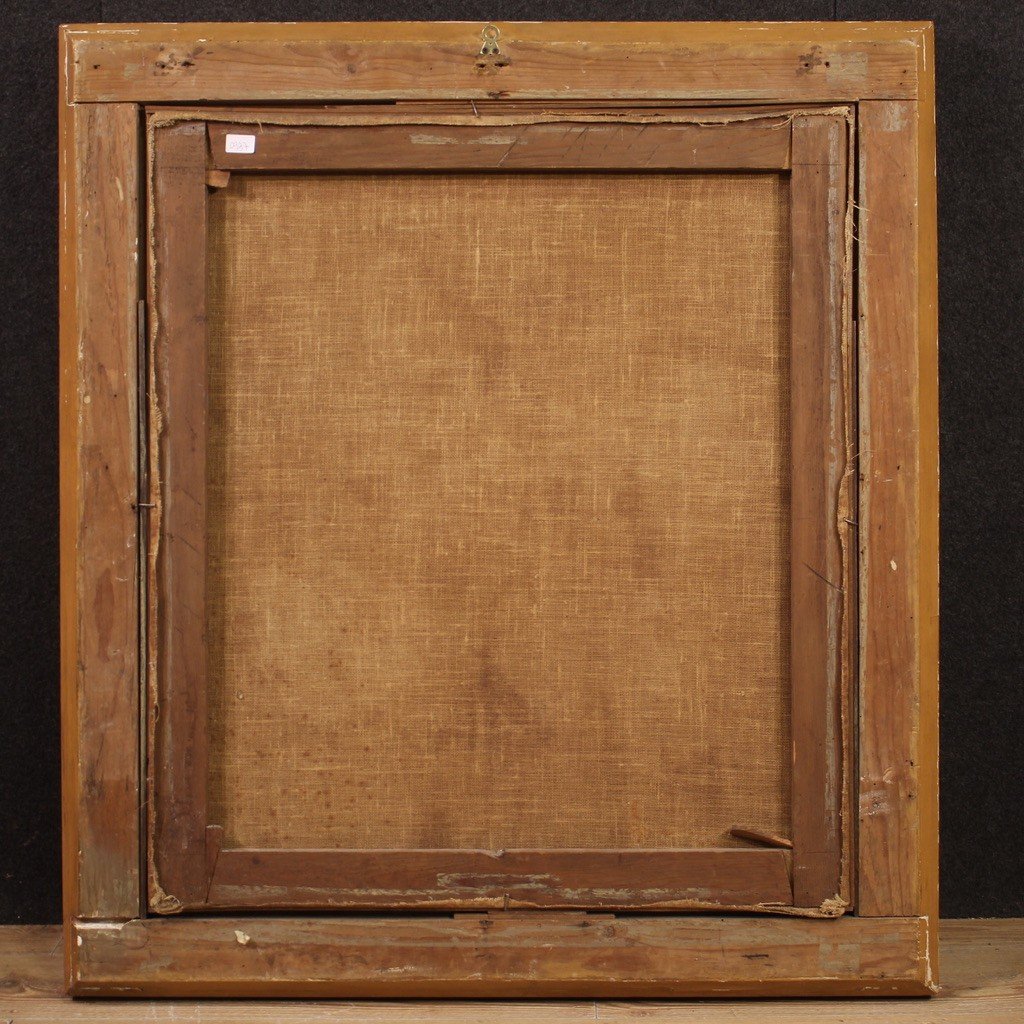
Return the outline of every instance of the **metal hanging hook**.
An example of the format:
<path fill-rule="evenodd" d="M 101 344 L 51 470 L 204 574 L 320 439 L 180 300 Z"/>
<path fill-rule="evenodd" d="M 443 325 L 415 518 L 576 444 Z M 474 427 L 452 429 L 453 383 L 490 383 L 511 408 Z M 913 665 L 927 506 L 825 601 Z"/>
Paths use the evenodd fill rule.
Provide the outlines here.
<path fill-rule="evenodd" d="M 483 42 L 480 52 L 481 56 L 492 56 L 500 54 L 500 49 L 498 43 L 501 33 L 497 26 L 488 23 L 482 30 L 481 35 Z"/>

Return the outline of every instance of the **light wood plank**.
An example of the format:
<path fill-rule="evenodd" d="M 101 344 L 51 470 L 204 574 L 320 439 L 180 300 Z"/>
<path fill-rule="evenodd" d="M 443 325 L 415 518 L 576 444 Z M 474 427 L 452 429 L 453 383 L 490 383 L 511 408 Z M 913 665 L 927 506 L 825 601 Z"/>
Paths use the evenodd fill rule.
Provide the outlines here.
<path fill-rule="evenodd" d="M 917 192 L 918 226 L 918 354 L 919 404 L 918 408 L 920 513 L 918 525 L 918 583 L 919 667 L 918 688 L 919 708 L 918 739 L 921 773 L 918 801 L 922 839 L 919 866 L 920 907 L 930 922 L 929 934 L 930 950 L 938 949 L 939 897 L 939 474 L 938 249 L 934 29 L 932 25 L 924 32 L 918 54 L 919 70 Z"/>
<path fill-rule="evenodd" d="M 65 909 L 69 916 L 113 918 L 137 916 L 140 902 L 139 837 L 139 709 L 137 459 L 137 306 L 139 294 L 139 130 L 137 109 L 128 103 L 99 106 L 62 107 L 60 358 L 62 756 Z"/>
<path fill-rule="evenodd" d="M 915 104 L 869 102 L 859 106 L 861 210 L 859 224 L 860 503 L 859 530 L 861 551 L 859 888 L 858 911 L 867 916 L 934 915 L 936 902 L 937 826 L 937 651 L 935 641 L 937 606 L 937 390 L 934 319 L 927 328 L 921 313 L 922 302 L 933 301 L 935 282 L 934 245 L 926 258 L 920 248 L 926 234 L 934 238 L 934 205 L 919 206 L 920 170 L 919 110 Z"/>
<path fill-rule="evenodd" d="M 907 98 L 915 96 L 920 23 L 817 23 L 500 23 L 499 59 L 481 59 L 483 23 L 380 23 L 67 26 L 75 98 L 79 101 L 189 102 L 213 99 L 226 102 L 403 98 L 642 98 L 656 95 L 672 99 L 797 101 L 850 101 L 865 98 Z"/>

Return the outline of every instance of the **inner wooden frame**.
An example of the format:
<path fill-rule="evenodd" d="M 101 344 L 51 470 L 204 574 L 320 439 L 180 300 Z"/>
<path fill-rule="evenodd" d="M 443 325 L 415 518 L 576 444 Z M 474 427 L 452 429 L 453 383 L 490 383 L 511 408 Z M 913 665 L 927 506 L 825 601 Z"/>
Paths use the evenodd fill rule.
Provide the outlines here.
<path fill-rule="evenodd" d="M 499 909 L 518 908 L 803 910 L 834 917 L 849 904 L 841 895 L 843 778 L 842 687 L 849 621 L 843 599 L 844 558 L 837 524 L 849 497 L 841 491 L 848 441 L 848 369 L 844 367 L 843 287 L 847 276 L 847 117 L 844 111 L 747 113 L 715 125 L 678 111 L 674 123 L 652 123 L 628 109 L 617 112 L 615 124 L 573 121 L 572 113 L 516 127 L 507 147 L 486 143 L 493 127 L 445 125 L 446 145 L 423 145 L 423 127 L 415 125 L 261 125 L 255 155 L 227 154 L 224 137 L 252 129 L 244 124 L 185 120 L 152 128 L 153 265 L 150 301 L 156 313 L 151 364 L 155 369 L 151 474 L 156 502 L 150 587 L 152 698 L 159 711 L 151 725 L 150 910 L 159 913 L 206 909 Z M 222 848 L 222 830 L 207 814 L 206 579 L 206 408 L 205 245 L 208 172 L 383 170 L 553 170 L 744 170 L 791 173 L 791 562 L 792 848 L 645 850 L 275 850 Z"/>
<path fill-rule="evenodd" d="M 60 329 L 62 753 L 65 955 L 69 992 L 84 996 L 754 996 L 927 995 L 937 982 L 938 439 L 934 75 L 934 37 L 931 23 L 500 23 L 502 67 L 480 60 L 481 23 L 66 25 L 60 31 Z M 856 912 L 830 922 L 771 917 L 548 913 L 462 915 L 149 918 L 146 909 L 143 745 L 140 724 L 146 624 L 138 616 L 145 575 L 139 539 L 147 533 L 146 464 L 140 461 L 140 301 L 144 294 L 146 146 L 140 120 L 144 104 L 245 104 L 256 124 L 272 104 L 302 104 L 312 120 L 318 103 L 398 114 L 412 98 L 448 113 L 468 105 L 495 117 L 566 101 L 736 108 L 743 103 L 850 103 L 855 110 L 856 198 L 857 511 L 850 518 L 859 553 L 854 777 L 849 884 Z"/>

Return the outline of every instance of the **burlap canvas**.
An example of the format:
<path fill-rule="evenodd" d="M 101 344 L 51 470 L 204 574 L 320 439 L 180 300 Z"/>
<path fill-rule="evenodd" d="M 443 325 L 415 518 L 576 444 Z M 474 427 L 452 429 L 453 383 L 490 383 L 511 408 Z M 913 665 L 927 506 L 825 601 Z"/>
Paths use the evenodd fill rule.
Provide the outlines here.
<path fill-rule="evenodd" d="M 209 701 L 211 821 L 224 824 L 227 845 L 362 848 L 634 848 L 727 845 L 727 828 L 741 822 L 784 832 L 789 828 L 788 604 L 788 184 L 780 174 L 236 176 L 210 199 Z"/>

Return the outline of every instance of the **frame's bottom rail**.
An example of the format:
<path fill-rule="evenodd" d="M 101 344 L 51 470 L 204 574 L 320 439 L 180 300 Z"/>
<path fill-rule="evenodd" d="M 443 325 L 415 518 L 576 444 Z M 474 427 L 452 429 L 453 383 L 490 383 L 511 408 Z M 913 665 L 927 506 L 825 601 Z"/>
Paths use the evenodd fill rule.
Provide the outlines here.
<path fill-rule="evenodd" d="M 834 920 L 717 917 L 589 915 L 571 912 L 526 912 L 488 915 L 286 918 L 190 918 L 73 922 L 70 992 L 75 996 L 420 997 L 605 997 L 868 996 L 927 995 L 932 989 L 924 918 L 845 918 Z"/>

